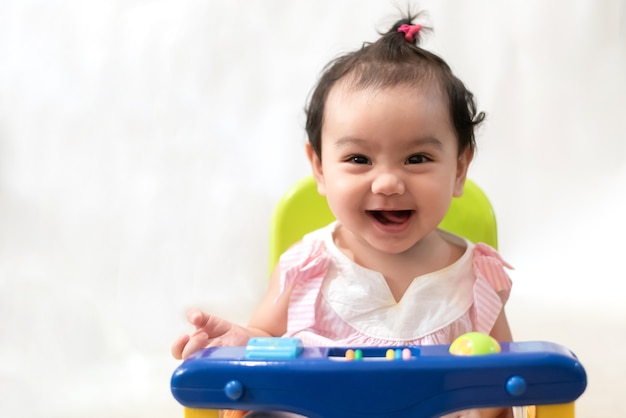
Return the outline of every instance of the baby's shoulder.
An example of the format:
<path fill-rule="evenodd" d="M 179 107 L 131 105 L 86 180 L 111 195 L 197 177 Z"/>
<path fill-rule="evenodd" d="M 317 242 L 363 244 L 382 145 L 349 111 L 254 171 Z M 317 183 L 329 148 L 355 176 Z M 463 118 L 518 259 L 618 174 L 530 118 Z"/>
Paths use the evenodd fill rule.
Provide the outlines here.
<path fill-rule="evenodd" d="M 478 263 L 478 266 L 484 265 L 488 265 L 495 266 L 502 268 L 513 269 L 513 267 L 506 261 L 504 259 L 496 249 L 487 244 L 479 242 L 473 245 L 472 252 L 474 263 Z"/>
<path fill-rule="evenodd" d="M 473 259 L 472 264 L 477 277 L 477 283 L 483 283 L 495 291 L 501 294 L 501 297 L 505 302 L 512 287 L 512 281 L 506 270 L 513 269 L 511 265 L 503 259 L 501 255 L 492 247 L 483 243 L 476 243 L 473 249 Z"/>
<path fill-rule="evenodd" d="M 286 251 L 282 254 L 279 260 L 279 264 L 282 271 L 293 269 L 302 269 L 313 263 L 318 264 L 321 262 L 326 265 L 329 257 L 326 244 L 330 238 L 332 241 L 332 229 L 330 225 L 314 231 L 306 235 L 299 241 L 294 244 Z"/>

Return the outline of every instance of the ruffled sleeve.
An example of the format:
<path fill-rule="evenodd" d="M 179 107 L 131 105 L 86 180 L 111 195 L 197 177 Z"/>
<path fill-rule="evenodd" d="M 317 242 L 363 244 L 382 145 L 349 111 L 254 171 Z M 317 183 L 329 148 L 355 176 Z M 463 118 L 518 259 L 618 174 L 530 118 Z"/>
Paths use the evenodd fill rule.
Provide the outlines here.
<path fill-rule="evenodd" d="M 291 248 L 281 256 L 279 263 L 281 271 L 280 280 L 280 292 L 279 297 L 286 292 L 290 292 L 287 335 L 292 335 L 299 331 L 312 327 L 315 323 L 315 311 L 320 293 L 320 289 L 330 263 L 330 258 L 321 240 L 312 240 L 308 242 L 305 241 Z"/>
<path fill-rule="evenodd" d="M 486 333 L 490 333 L 496 321 L 508 299 L 512 285 L 511 279 L 504 268 L 513 269 L 508 263 L 504 261 L 497 251 L 491 247 L 483 243 L 477 243 L 474 248 L 473 268 L 476 276 L 476 281 L 474 285 L 474 305 L 475 323 L 476 331 Z"/>

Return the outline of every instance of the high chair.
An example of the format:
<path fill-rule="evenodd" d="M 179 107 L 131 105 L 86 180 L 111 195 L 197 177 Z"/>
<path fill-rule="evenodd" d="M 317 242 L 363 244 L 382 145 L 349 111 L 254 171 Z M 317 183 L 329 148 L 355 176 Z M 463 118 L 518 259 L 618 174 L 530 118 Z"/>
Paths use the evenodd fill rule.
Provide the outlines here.
<path fill-rule="evenodd" d="M 179 402 L 184 405 L 185 418 L 218 418 L 218 411 L 209 408 L 237 408 L 233 400 L 244 399 L 245 390 L 253 391 L 251 387 L 258 384 L 264 388 L 272 382 L 280 386 L 281 372 L 286 367 L 297 369 L 299 363 L 293 358 L 311 356 L 310 350 L 322 350 L 298 347 L 292 339 L 280 339 L 275 342 L 261 342 L 272 346 L 270 352 L 263 351 L 271 357 L 254 360 L 266 366 L 275 365 L 273 370 L 250 367 L 252 360 L 245 357 L 254 347 L 227 347 L 207 349 L 188 359 L 173 373 L 171 384 L 172 392 Z M 502 400 L 511 398 L 500 387 L 501 376 L 495 379 L 498 389 L 491 389 L 488 376 L 495 361 L 501 373 L 516 373 L 522 370 L 531 374 L 535 372 L 542 374 L 527 387 L 543 391 L 545 396 L 540 393 L 528 398 L 536 407 L 529 408 L 529 417 L 542 418 L 574 418 L 574 401 L 586 388 L 586 374 L 573 353 L 561 346 L 544 342 L 516 343 L 503 343 L 503 352 L 509 352 L 510 361 L 502 354 L 483 356 L 484 367 L 477 372 L 480 382 L 468 390 L 472 391 L 481 387 L 488 399 L 498 398 L 493 406 L 509 406 Z M 270 268 L 274 266 L 283 252 L 309 232 L 324 226 L 335 220 L 324 198 L 318 194 L 316 183 L 311 175 L 295 184 L 286 192 L 276 206 L 271 223 L 269 256 Z M 440 228 L 465 237 L 473 242 L 484 242 L 497 249 L 497 227 L 492 205 L 483 191 L 472 180 L 467 180 L 462 198 L 454 198 Z M 417 361 L 427 361 L 430 352 L 437 353 L 443 346 L 424 347 L 415 349 Z M 246 381 L 249 389 L 236 379 L 229 380 L 222 376 L 242 376 L 259 371 L 262 379 Z M 291 370 L 285 387 L 272 388 L 270 393 L 279 393 L 294 389 L 295 381 Z M 450 356 L 443 364 L 456 372 L 464 367 L 454 362 L 468 361 Z M 339 363 L 333 366 L 317 364 L 313 368 L 332 367 L 325 382 L 338 380 L 333 373 L 339 373 Z M 273 358 L 276 344 L 291 357 L 286 360 Z M 310 391 L 303 390 L 303 399 L 293 399 L 294 404 L 306 404 Z M 253 402 L 263 397 L 259 392 L 247 395 Z M 388 368 L 376 371 L 377 379 L 382 379 Z M 346 411 L 333 411 L 334 416 L 349 416 Z M 334 348 L 326 354 L 340 352 L 345 355 L 346 350 Z M 303 372 L 302 383 L 314 378 Z M 475 377 L 470 374 L 460 379 L 469 381 Z M 327 417 L 330 413 L 326 407 L 320 416 Z M 439 355 L 448 355 L 443 352 L 432 357 L 437 361 Z M 479 359 L 475 357 L 472 364 L 475 368 Z M 263 404 L 278 409 L 276 404 Z M 527 384 L 522 378 L 524 391 Z M 373 413 L 367 416 L 384 416 Z M 412 378 L 410 385 L 417 385 Z M 320 357 L 316 351 L 312 357 Z M 395 399 L 389 393 L 388 399 Z"/>

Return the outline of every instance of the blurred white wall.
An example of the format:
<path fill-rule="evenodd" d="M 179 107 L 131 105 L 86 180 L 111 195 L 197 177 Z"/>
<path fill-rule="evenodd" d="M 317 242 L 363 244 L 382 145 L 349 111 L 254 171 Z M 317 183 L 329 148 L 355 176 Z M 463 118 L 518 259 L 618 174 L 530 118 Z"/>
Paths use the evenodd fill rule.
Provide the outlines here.
<path fill-rule="evenodd" d="M 397 17 L 393 1 L 372 0 L 154 1 L 0 0 L 0 399 L 0 417 L 175 417 L 183 414 L 169 392 L 169 377 L 177 362 L 168 356 L 171 340 L 187 329 L 183 313 L 196 306 L 244 323 L 264 290 L 269 219 L 274 203 L 289 184 L 309 172 L 304 154 L 303 106 L 323 64 L 336 55 L 375 38 Z M 551 339 L 573 348 L 588 368 L 591 386 L 579 403 L 580 417 L 619 416 L 626 414 L 611 383 L 626 379 L 626 363 L 620 349 L 626 342 L 626 312 L 622 295 L 626 193 L 626 0 L 485 1 L 421 1 L 435 30 L 425 44 L 443 56 L 472 90 L 489 118 L 478 134 L 479 152 L 470 175 L 490 194 L 499 218 L 501 252 L 516 268 L 509 317 L 517 339 Z"/>

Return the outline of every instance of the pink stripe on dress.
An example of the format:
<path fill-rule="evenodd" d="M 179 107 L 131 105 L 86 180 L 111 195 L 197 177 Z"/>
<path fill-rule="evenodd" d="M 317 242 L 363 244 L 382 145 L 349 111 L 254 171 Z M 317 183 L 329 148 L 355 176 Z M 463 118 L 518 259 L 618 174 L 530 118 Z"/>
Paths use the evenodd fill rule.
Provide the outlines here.
<path fill-rule="evenodd" d="M 509 296 L 512 282 L 503 267 L 512 268 L 494 249 L 483 243 L 475 244 L 473 265 L 477 276 L 474 288 L 474 295 L 475 319 L 476 331 L 490 333 Z"/>
<path fill-rule="evenodd" d="M 290 300 L 288 311 L 289 316 L 287 334 L 292 335 L 300 331 L 314 326 L 316 307 L 322 282 L 330 262 L 330 258 L 324 249 L 323 241 L 314 241 L 296 246 L 289 250 L 280 258 L 281 274 L 281 296 L 287 289 L 291 289 Z"/>

